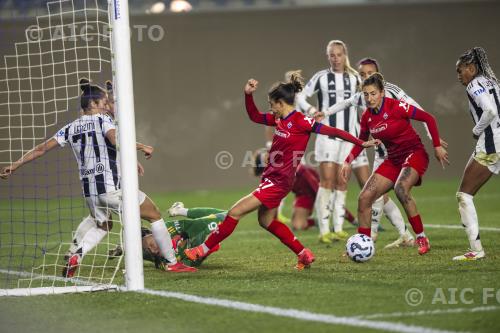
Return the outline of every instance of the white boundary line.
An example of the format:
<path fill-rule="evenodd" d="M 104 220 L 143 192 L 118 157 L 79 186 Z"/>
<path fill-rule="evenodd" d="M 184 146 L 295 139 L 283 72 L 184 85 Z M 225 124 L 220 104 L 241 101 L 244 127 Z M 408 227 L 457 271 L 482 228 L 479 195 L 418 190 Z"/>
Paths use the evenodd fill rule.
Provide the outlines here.
<path fill-rule="evenodd" d="M 500 310 L 500 306 L 478 306 L 480 307 L 466 308 L 444 309 L 429 310 L 425 310 L 410 312 L 401 312 L 385 313 L 381 313 L 368 315 L 356 316 L 352 318 L 367 319 L 381 318 L 400 317 L 411 317 L 429 315 L 449 314 L 464 313 L 471 313 L 480 312 L 495 311 Z"/>
<path fill-rule="evenodd" d="M 293 309 L 287 309 L 242 302 L 208 297 L 204 297 L 174 292 L 145 289 L 135 292 L 151 295 L 177 299 L 189 302 L 223 307 L 235 310 L 267 314 L 275 316 L 293 318 L 293 319 L 331 324 L 369 328 L 379 330 L 392 332 L 415 333 L 455 333 L 455 331 L 442 330 L 391 322 L 366 320 L 352 317 L 342 317 L 333 315 L 313 313 L 311 312 Z"/>
<path fill-rule="evenodd" d="M 434 228 L 449 229 L 464 229 L 464 227 L 460 225 L 450 225 L 432 224 L 424 224 L 424 227 Z M 479 227 L 479 230 L 483 231 L 487 231 L 500 232 L 500 228 L 490 227 Z"/>

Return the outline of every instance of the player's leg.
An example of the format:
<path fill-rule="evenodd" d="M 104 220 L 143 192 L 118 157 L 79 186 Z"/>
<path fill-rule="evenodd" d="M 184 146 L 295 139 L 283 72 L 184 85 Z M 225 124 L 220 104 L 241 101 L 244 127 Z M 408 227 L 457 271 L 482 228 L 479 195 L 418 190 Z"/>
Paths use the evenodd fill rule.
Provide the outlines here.
<path fill-rule="evenodd" d="M 475 195 L 480 189 L 490 178 L 493 174 L 489 168 L 471 157 L 466 166 L 464 171 L 459 189 L 456 195 L 458 201 L 460 217 L 469 241 L 471 251 L 459 256 L 452 258 L 455 260 L 472 260 L 484 258 L 485 254 L 480 239 L 478 218 L 473 200 Z"/>
<path fill-rule="evenodd" d="M 261 204 L 258 211 L 258 216 L 259 224 L 265 229 L 274 235 L 285 245 L 298 256 L 298 263 L 295 267 L 299 270 L 309 267 L 311 263 L 315 260 L 314 256 L 310 250 L 304 247 L 300 241 L 295 236 L 288 226 L 274 218 L 276 217 L 277 208 L 268 208 Z"/>
<path fill-rule="evenodd" d="M 227 213 L 227 210 L 217 209 L 218 208 L 204 207 L 194 207 L 192 208 L 187 208 L 187 212 L 186 217 L 190 219 L 196 219 L 218 214 L 223 213 Z"/>
<path fill-rule="evenodd" d="M 343 229 L 343 224 L 345 216 L 345 209 L 347 190 L 347 183 L 339 175 L 342 164 L 334 163 L 333 169 L 335 176 L 335 187 L 331 206 L 333 209 L 333 213 L 332 217 L 333 223 L 333 228 L 336 238 L 341 239 L 346 239 L 348 235 Z"/>
<path fill-rule="evenodd" d="M 378 173 L 373 173 L 369 178 L 358 197 L 358 220 L 359 222 L 358 233 L 364 234 L 371 237 L 371 214 L 373 203 L 381 196 L 393 187 L 393 180 L 390 178 Z"/>
<path fill-rule="evenodd" d="M 216 230 L 212 232 L 204 243 L 196 247 L 184 250 L 184 252 L 190 260 L 197 260 L 207 255 L 208 252 L 232 234 L 238 223 L 241 218 L 260 207 L 262 204 L 260 200 L 252 193 L 239 200 L 228 212 L 223 222 L 219 224 Z"/>
<path fill-rule="evenodd" d="M 383 247 L 388 249 L 390 248 L 407 247 L 414 246 L 415 240 L 412 234 L 407 227 L 401 212 L 395 202 L 390 198 L 388 194 L 385 194 L 383 197 L 384 202 L 383 209 L 384 214 L 386 215 L 390 222 L 397 230 L 399 234 L 399 238 Z"/>
<path fill-rule="evenodd" d="M 293 229 L 296 230 L 305 230 L 309 228 L 310 226 L 310 218 L 312 210 L 300 207 L 294 207 L 292 214 L 291 224 Z"/>
<path fill-rule="evenodd" d="M 418 171 L 411 166 L 407 166 L 402 168 L 401 172 L 395 185 L 394 189 L 398 199 L 404 208 L 409 221 L 417 238 L 418 251 L 420 255 L 427 253 L 430 249 L 429 241 L 424 232 L 424 227 L 415 202 L 411 194 L 412 187 L 420 183 L 421 177 Z"/>
<path fill-rule="evenodd" d="M 150 222 L 151 226 L 151 231 L 154 239 L 160 250 L 161 255 L 166 261 L 164 268 L 166 271 L 177 272 L 194 272 L 196 269 L 186 266 L 179 262 L 177 262 L 176 256 L 172 244 L 172 240 L 169 232 L 168 231 L 160 211 L 154 202 L 142 192 L 139 190 L 140 217 Z"/>
<path fill-rule="evenodd" d="M 315 207 L 316 215 L 318 220 L 319 234 L 319 241 L 325 243 L 331 243 L 332 239 L 329 237 L 330 233 L 330 229 L 331 205 L 330 201 L 333 194 L 334 176 L 334 163 L 326 161 L 324 162 L 320 162 L 319 168 L 320 178 L 320 185 L 316 196 Z"/>

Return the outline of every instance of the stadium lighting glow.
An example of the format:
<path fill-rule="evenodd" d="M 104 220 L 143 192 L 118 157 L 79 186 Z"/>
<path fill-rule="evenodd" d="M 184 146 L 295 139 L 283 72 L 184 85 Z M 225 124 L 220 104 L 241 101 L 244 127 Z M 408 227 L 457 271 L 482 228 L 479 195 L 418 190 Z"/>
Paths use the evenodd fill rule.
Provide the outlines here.
<path fill-rule="evenodd" d="M 187 1 L 185 0 L 173 0 L 170 5 L 170 11 L 175 12 L 187 12 L 191 10 L 192 9 L 192 5 Z"/>
<path fill-rule="evenodd" d="M 164 2 L 160 1 L 152 5 L 150 9 L 146 12 L 153 14 L 158 14 L 163 13 L 166 7 Z"/>

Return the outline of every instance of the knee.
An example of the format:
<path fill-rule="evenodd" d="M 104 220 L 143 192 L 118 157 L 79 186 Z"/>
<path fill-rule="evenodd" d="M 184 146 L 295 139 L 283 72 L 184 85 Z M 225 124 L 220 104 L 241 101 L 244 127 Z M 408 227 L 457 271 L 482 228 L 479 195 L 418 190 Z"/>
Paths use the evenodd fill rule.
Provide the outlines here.
<path fill-rule="evenodd" d="M 374 201 L 374 194 L 367 191 L 363 191 L 359 194 L 358 201 L 358 210 L 361 211 L 369 209 L 371 209 L 371 207 Z"/>

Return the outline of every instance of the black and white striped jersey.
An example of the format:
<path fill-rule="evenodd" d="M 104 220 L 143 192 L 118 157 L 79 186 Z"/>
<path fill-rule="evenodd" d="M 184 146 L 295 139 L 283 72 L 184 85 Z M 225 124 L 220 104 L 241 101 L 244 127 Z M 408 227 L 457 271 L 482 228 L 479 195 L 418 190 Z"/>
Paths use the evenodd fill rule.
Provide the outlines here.
<path fill-rule="evenodd" d="M 469 110 L 475 125 L 473 129 L 473 133 L 479 136 L 478 144 L 484 148 L 486 154 L 500 153 L 500 91 L 498 83 L 481 75 L 474 78 L 467 86 L 467 94 L 469 101 Z"/>
<path fill-rule="evenodd" d="M 98 114 L 84 115 L 76 120 L 60 129 L 54 137 L 57 141 L 59 145 L 63 147 L 69 144 L 72 149 L 78 165 L 80 177 L 85 197 L 91 197 L 120 189 L 119 180 L 119 163 L 116 148 L 106 137 L 106 133 L 110 130 L 115 129 L 114 121 L 108 115 Z"/>
<path fill-rule="evenodd" d="M 307 102 L 307 98 L 312 96 L 317 92 L 318 104 L 318 109 L 321 111 L 326 109 L 353 96 L 356 92 L 359 82 L 358 77 L 352 74 L 346 73 L 335 73 L 328 69 L 317 72 L 309 81 L 302 92 L 297 95 L 297 102 L 301 110 L 306 111 L 312 106 Z M 357 136 L 359 129 L 359 121 L 356 107 L 346 107 L 343 111 L 325 118 L 322 123 L 347 131 Z"/>

